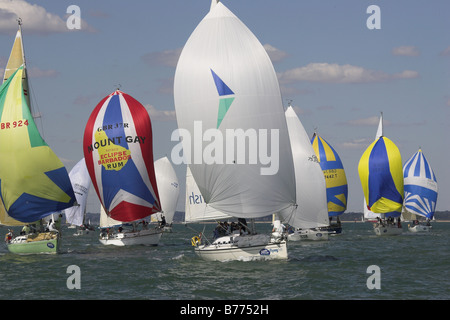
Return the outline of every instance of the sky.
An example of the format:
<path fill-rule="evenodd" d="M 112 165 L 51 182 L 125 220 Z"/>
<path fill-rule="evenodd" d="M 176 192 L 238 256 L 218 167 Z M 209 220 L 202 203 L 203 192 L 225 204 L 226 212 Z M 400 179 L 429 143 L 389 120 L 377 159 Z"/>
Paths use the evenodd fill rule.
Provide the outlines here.
<path fill-rule="evenodd" d="M 363 194 L 357 170 L 360 157 L 375 137 L 380 114 L 384 115 L 384 134 L 398 146 L 404 164 L 420 147 L 436 174 L 439 187 L 437 211 L 450 210 L 450 170 L 447 163 L 450 158 L 449 126 L 450 117 L 450 2 L 446 0 L 422 1 L 399 0 L 395 1 L 331 0 L 223 0 L 224 4 L 252 31 L 267 50 L 278 76 L 284 105 L 290 100 L 308 134 L 312 136 L 314 130 L 332 145 L 342 160 L 349 185 L 348 212 L 363 212 Z M 42 136 L 64 163 L 68 171 L 83 157 L 82 140 L 87 120 L 98 102 L 118 88 L 140 101 L 149 112 L 153 124 L 154 160 L 170 155 L 177 142 L 170 139 L 172 133 L 177 127 L 173 95 L 173 79 L 178 57 L 189 36 L 210 8 L 210 0 L 132 0 L 128 1 L 106 0 L 50 0 L 46 1 L 0 0 L 0 74 L 4 71 L 17 29 L 17 15 L 21 18 L 33 107 Z M 181 188 L 177 210 L 184 211 L 186 165 L 174 166 Z M 80 28 L 69 29 L 67 23 L 73 21 L 73 11 L 66 10 L 72 5 L 79 6 L 81 22 Z M 91 187 L 87 211 L 99 212 L 99 200 Z M 376 5 L 380 10 L 367 12 L 370 5 Z"/>

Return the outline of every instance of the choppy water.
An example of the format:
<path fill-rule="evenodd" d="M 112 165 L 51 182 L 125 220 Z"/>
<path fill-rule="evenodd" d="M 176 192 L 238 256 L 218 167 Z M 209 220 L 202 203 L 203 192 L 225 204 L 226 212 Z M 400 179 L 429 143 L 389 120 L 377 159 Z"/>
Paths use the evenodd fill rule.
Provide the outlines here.
<path fill-rule="evenodd" d="M 35 255 L 23 256 L 10 254 L 3 244 L 0 250 L 0 282 L 3 288 L 0 292 L 0 299 L 88 299 L 117 300 L 121 299 L 184 300 L 228 300 L 357 299 L 450 299 L 449 269 L 450 265 L 450 223 L 434 223 L 432 232 L 427 234 L 415 234 L 405 231 L 403 235 L 383 238 L 375 236 L 369 223 L 344 223 L 344 233 L 323 242 L 288 242 L 289 261 L 262 261 L 206 262 L 196 257 L 189 241 L 194 232 L 183 225 L 174 225 L 174 232 L 164 234 L 158 247 L 122 247 L 104 246 L 97 241 L 98 232 L 83 236 L 75 237 L 71 229 L 63 229 L 62 253 L 58 255 Z M 366 271 L 371 264 L 380 267 L 380 289 L 367 289 L 367 279 L 373 274 Z M 79 266 L 81 289 L 69 289 L 66 282 L 72 274 L 67 272 L 67 268 L 72 265 Z M 257 224 L 258 232 L 270 230 L 270 224 Z M 0 233 L 3 237 L 7 228 L 0 228 Z M 212 230 L 215 225 L 207 225 L 207 230 Z"/>

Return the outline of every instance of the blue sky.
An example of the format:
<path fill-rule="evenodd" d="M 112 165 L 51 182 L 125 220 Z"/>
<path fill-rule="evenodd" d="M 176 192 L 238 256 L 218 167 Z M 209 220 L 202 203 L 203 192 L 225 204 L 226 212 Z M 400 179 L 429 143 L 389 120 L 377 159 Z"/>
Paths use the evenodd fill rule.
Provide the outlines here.
<path fill-rule="evenodd" d="M 267 49 L 279 78 L 284 104 L 290 99 L 308 134 L 313 135 L 314 129 L 334 147 L 343 161 L 349 185 L 348 211 L 362 212 L 363 196 L 357 170 L 358 161 L 364 150 L 374 140 L 380 111 L 384 113 L 385 135 L 398 145 L 404 163 L 421 147 L 437 176 L 439 187 L 437 210 L 450 210 L 449 130 L 450 116 L 450 20 L 450 2 L 444 0 L 426 1 L 377 1 L 345 0 L 341 1 L 255 0 L 230 0 L 222 2 L 245 23 Z M 41 115 L 38 123 L 47 142 L 70 170 L 83 157 L 82 139 L 85 126 L 90 113 L 99 101 L 118 87 L 144 104 L 152 118 L 155 160 L 169 154 L 177 142 L 170 141 L 171 132 L 177 128 L 173 98 L 173 78 L 179 53 L 191 33 L 210 8 L 210 0 L 110 1 L 58 0 L 46 1 L 0 0 L 0 70 L 1 74 L 10 52 L 17 26 L 15 21 L 17 14 L 22 18 L 24 40 L 35 111 Z M 77 5 L 81 10 L 82 25 L 80 30 L 69 30 L 66 25 L 69 5 Z M 369 30 L 365 21 L 371 16 L 366 11 L 370 5 L 378 5 L 381 11 L 381 29 Z M 178 209 L 184 211 L 184 184 L 185 166 L 176 166 L 176 172 L 182 186 Z M 98 211 L 99 203 L 92 191 L 87 210 Z"/>

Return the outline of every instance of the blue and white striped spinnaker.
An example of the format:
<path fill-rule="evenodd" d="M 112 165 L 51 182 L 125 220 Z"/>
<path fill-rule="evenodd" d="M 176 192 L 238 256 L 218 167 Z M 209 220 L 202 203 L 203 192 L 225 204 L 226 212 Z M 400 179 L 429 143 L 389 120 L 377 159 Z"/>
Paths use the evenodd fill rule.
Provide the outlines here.
<path fill-rule="evenodd" d="M 437 200 L 438 188 L 436 177 L 429 163 L 426 159 L 421 149 L 418 150 L 404 165 L 403 169 L 404 175 L 404 190 L 405 196 L 404 205 L 406 210 L 417 215 L 432 219 L 434 214 Z"/>

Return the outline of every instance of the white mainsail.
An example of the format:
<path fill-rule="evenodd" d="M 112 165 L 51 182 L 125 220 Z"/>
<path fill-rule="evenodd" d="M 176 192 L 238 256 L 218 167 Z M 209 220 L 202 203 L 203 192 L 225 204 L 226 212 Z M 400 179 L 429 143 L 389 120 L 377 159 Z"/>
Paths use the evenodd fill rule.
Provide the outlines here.
<path fill-rule="evenodd" d="M 101 204 L 100 206 L 100 220 L 99 224 L 100 228 L 107 228 L 122 225 L 123 222 L 113 219 L 107 215 L 107 214 L 103 206 Z"/>
<path fill-rule="evenodd" d="M 186 175 L 186 185 L 185 222 L 190 223 L 204 221 L 209 221 L 227 219 L 232 217 L 217 210 L 206 204 L 200 191 L 190 170 L 188 165 Z"/>
<path fill-rule="evenodd" d="M 65 214 L 67 222 L 73 225 L 80 226 L 84 223 L 84 219 L 86 208 L 87 199 L 91 182 L 84 158 L 82 158 L 72 169 L 69 174 L 69 176 L 75 195 L 78 205 L 68 208 L 63 211 Z"/>
<path fill-rule="evenodd" d="M 385 216 L 382 214 L 376 213 L 370 210 L 367 205 L 365 198 L 364 199 L 364 218 L 365 220 L 374 221 Z M 377 131 L 375 138 L 375 141 L 379 139 L 383 134 L 383 114 L 381 111 L 381 113 L 378 126 Z"/>
<path fill-rule="evenodd" d="M 295 170 L 297 201 L 298 206 L 294 209 L 289 209 L 281 213 L 281 217 L 283 221 L 291 225 L 300 225 L 303 229 L 321 227 L 329 225 L 326 192 L 326 184 L 322 169 L 312 146 L 309 138 L 300 120 L 292 107 L 293 106 L 289 106 L 285 113 L 291 144 Z"/>
<path fill-rule="evenodd" d="M 188 156 L 189 167 L 201 193 L 208 205 L 221 212 L 238 218 L 254 218 L 271 215 L 296 205 L 296 193 L 294 169 L 291 149 L 277 76 L 270 60 L 262 45 L 249 29 L 227 8 L 219 1 L 202 20 L 189 38 L 181 54 L 176 70 L 174 82 L 174 97 L 179 129 L 189 133 L 191 140 L 183 136 L 183 153 Z M 245 148 L 239 148 L 235 138 L 226 135 L 235 132 L 239 129 L 248 136 L 245 139 Z M 267 155 L 272 156 L 271 162 L 261 162 L 261 146 L 267 147 L 269 143 Z M 212 154 L 215 161 L 204 157 L 213 146 L 218 146 Z M 259 150 L 259 159 L 253 164 L 249 158 L 255 155 L 255 150 Z M 271 174 L 261 174 L 272 165 L 276 170 Z M 239 157 L 243 151 L 246 162 Z"/>
<path fill-rule="evenodd" d="M 155 214 L 158 218 L 158 220 L 161 220 L 161 215 L 165 216 L 164 217 L 167 224 L 172 223 L 176 208 L 179 196 L 179 183 L 174 169 L 171 163 L 167 157 L 163 157 L 154 162 L 156 180 L 158 188 L 159 195 L 161 203 L 162 212 Z"/>

